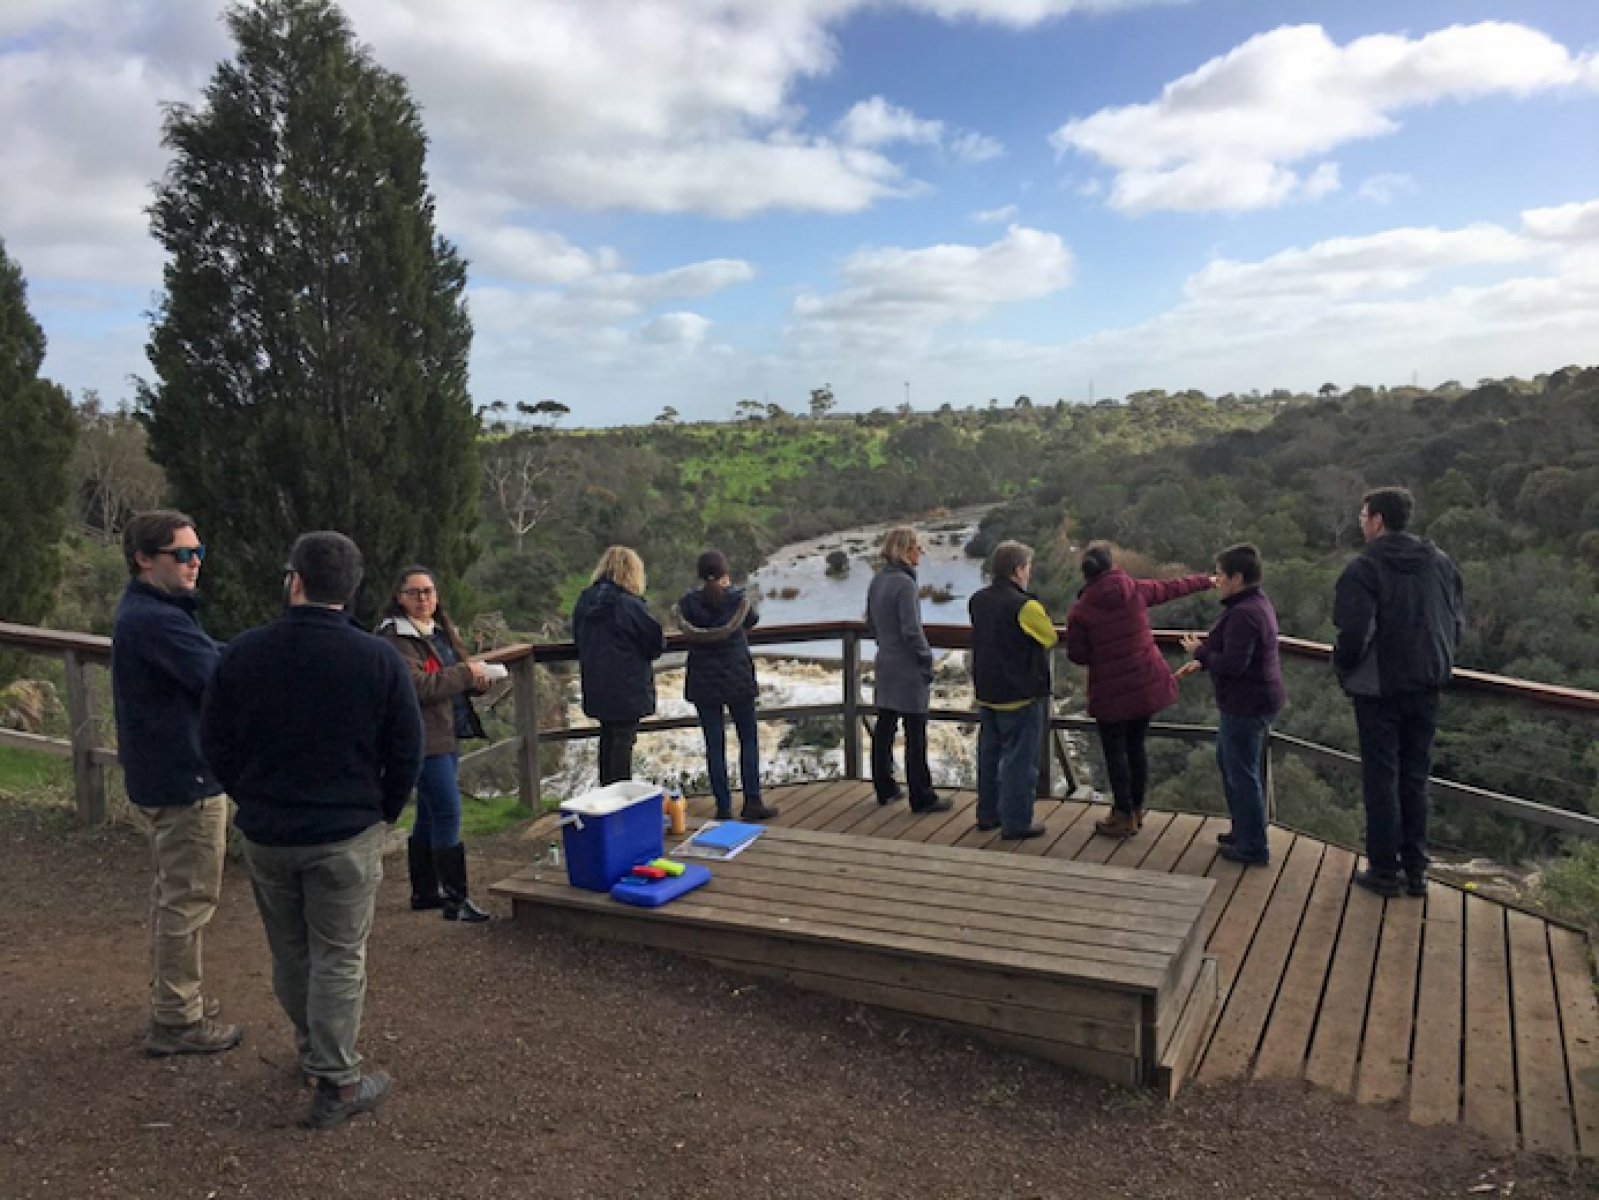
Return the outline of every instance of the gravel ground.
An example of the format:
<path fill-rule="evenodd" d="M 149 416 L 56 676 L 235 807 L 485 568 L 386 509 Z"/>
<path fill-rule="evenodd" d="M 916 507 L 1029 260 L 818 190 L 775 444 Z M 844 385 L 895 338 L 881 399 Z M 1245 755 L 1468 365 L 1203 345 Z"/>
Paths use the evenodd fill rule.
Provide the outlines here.
<path fill-rule="evenodd" d="M 1168 1105 L 882 1013 L 735 976 L 670 955 L 573 939 L 500 920 L 484 927 L 459 927 L 407 910 L 402 861 L 393 859 L 380 899 L 362 1050 L 399 1085 L 383 1111 L 323 1134 L 297 1127 L 309 1098 L 297 1082 L 289 1028 L 270 995 L 268 958 L 241 863 L 230 862 L 225 897 L 207 940 L 207 987 L 248 1030 L 242 1047 L 219 1057 L 159 1061 L 143 1058 L 146 868 L 143 845 L 129 830 L 78 831 L 52 812 L 0 806 L 0 1198 L 160 1197 L 164 1200 L 336 1196 L 384 1198 L 591 1197 L 822 1198 L 1295 1197 L 1596 1196 L 1599 1173 L 1589 1166 L 1496 1154 L 1465 1131 L 1414 1129 L 1394 1111 L 1362 1108 L 1300 1085 L 1202 1087 Z M 473 862 L 480 883 L 516 864 Z"/>

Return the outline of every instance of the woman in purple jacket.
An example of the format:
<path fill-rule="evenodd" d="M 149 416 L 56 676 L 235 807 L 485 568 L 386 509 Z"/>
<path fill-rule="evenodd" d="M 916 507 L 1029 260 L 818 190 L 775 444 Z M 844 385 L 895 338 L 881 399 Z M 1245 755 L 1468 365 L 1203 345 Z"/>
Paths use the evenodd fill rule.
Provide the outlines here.
<path fill-rule="evenodd" d="M 1277 617 L 1269 599 L 1261 589 L 1263 566 L 1259 550 L 1252 544 L 1239 544 L 1221 551 L 1216 557 L 1214 578 L 1224 609 L 1206 637 L 1188 633 L 1181 643 L 1194 659 L 1178 671 L 1179 678 L 1197 669 L 1211 673 L 1220 716 L 1217 735 L 1217 759 L 1232 823 L 1231 833 L 1218 834 L 1221 857 L 1249 866 L 1268 866 L 1267 819 L 1262 768 L 1264 746 L 1273 720 L 1284 704 L 1285 695 L 1280 666 Z"/>
<path fill-rule="evenodd" d="M 1084 551 L 1081 567 L 1086 583 L 1068 616 L 1067 651 L 1072 662 L 1088 666 L 1088 714 L 1096 721 L 1114 799 L 1113 813 L 1096 823 L 1096 832 L 1121 839 L 1135 835 L 1141 827 L 1148 772 L 1145 739 L 1151 717 L 1176 702 L 1179 686 L 1153 638 L 1147 609 L 1214 586 L 1209 575 L 1193 575 L 1170 580 L 1135 580 L 1114 565 L 1111 545 L 1096 541 Z"/>

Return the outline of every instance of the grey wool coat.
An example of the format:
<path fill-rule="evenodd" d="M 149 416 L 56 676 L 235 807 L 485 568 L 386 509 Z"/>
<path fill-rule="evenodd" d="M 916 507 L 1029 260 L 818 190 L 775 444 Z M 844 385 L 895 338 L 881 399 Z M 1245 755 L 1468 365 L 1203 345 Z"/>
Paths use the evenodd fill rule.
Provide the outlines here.
<path fill-rule="evenodd" d="M 869 584 L 865 621 L 869 632 L 876 642 L 875 701 L 878 707 L 903 713 L 924 714 L 929 712 L 933 657 L 923 629 L 919 608 L 917 578 L 914 569 L 901 563 L 886 562 Z"/>

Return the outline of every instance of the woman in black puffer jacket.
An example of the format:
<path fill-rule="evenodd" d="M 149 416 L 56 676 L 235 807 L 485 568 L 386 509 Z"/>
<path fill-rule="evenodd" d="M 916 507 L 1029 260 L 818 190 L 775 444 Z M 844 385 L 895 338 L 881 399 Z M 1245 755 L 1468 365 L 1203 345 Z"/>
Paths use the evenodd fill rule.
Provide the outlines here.
<path fill-rule="evenodd" d="M 745 630 L 757 624 L 758 614 L 743 590 L 730 585 L 728 560 L 720 551 L 708 550 L 700 556 L 695 569 L 701 586 L 684 594 L 676 609 L 679 626 L 690 642 L 685 697 L 696 706 L 706 743 L 708 774 L 715 799 L 717 819 L 732 818 L 732 800 L 727 770 L 724 707 L 731 716 L 739 737 L 743 801 L 741 820 L 756 821 L 777 817 L 778 810 L 761 802 L 756 711 L 757 683 Z"/>
<path fill-rule="evenodd" d="M 629 548 L 612 545 L 602 556 L 593 573 L 591 586 L 582 593 L 575 606 L 572 623 L 579 656 L 583 712 L 600 723 L 599 780 L 601 786 L 628 779 L 632 769 L 632 753 L 640 719 L 657 711 L 652 662 L 664 652 L 665 642 L 661 625 L 650 615 L 644 603 L 645 571 L 639 556 Z"/>

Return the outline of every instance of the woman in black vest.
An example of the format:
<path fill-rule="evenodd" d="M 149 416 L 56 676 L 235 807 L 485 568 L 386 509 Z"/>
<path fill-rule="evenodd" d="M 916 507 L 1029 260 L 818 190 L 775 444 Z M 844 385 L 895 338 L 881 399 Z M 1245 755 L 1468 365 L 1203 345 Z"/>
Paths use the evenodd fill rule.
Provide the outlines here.
<path fill-rule="evenodd" d="M 730 784 L 727 773 L 724 710 L 731 716 L 739 738 L 743 802 L 741 820 L 756 821 L 777 817 L 778 809 L 762 804 L 759 771 L 760 763 L 755 701 L 759 691 L 745 631 L 758 623 L 759 615 L 744 590 L 731 586 L 728 559 L 718 550 L 708 550 L 699 557 L 695 570 L 700 586 L 685 593 L 676 609 L 679 626 L 690 642 L 685 697 L 696 706 L 705 740 L 708 774 L 720 821 L 733 818 Z"/>

